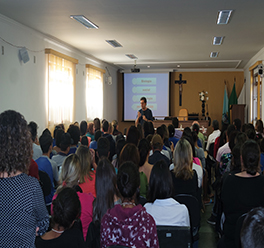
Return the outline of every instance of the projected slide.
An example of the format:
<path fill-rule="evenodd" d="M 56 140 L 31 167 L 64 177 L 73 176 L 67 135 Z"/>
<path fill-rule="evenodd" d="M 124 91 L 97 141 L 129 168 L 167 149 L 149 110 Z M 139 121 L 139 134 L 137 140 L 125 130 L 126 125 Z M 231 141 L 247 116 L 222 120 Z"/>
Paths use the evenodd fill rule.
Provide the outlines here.
<path fill-rule="evenodd" d="M 147 107 L 151 109 L 154 117 L 158 117 L 161 118 L 169 115 L 169 73 L 125 73 L 124 76 L 124 121 L 134 121 L 136 118 L 138 110 L 141 109 L 140 102 L 140 98 L 144 96 L 147 98 Z"/>

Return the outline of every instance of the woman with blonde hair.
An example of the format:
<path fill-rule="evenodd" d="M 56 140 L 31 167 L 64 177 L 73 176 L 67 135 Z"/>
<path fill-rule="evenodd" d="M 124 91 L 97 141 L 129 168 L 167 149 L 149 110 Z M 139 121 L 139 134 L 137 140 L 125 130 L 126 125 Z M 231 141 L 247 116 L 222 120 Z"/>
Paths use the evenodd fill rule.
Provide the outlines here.
<path fill-rule="evenodd" d="M 86 235 L 87 233 L 88 227 L 92 220 L 93 206 L 92 206 L 94 198 L 92 194 L 87 194 L 82 192 L 82 190 L 78 185 L 81 173 L 81 166 L 79 157 L 75 154 L 70 154 L 64 161 L 62 165 L 62 167 L 60 175 L 60 185 L 57 190 L 52 200 L 56 199 L 57 195 L 61 192 L 61 190 L 67 187 L 75 189 L 79 198 L 81 205 L 81 214 L 80 219 L 82 224 L 83 232 L 84 239 L 86 239 Z M 53 214 L 53 203 L 51 206 L 51 214 Z"/>
<path fill-rule="evenodd" d="M 80 164 L 81 170 L 80 174 L 79 185 L 84 193 L 90 193 L 95 197 L 96 197 L 95 182 L 96 171 L 93 169 L 91 165 L 93 161 L 92 160 L 91 152 L 90 152 L 89 148 L 84 146 L 79 146 L 76 152 L 80 160 Z"/>
<path fill-rule="evenodd" d="M 197 197 L 198 185 L 198 177 L 196 171 L 192 169 L 193 158 L 191 145 L 190 144 L 186 139 L 183 138 L 178 141 L 173 154 L 174 162 L 174 168 L 172 172 L 172 178 L 174 187 L 174 191 L 175 195 L 180 194 L 189 194 L 194 196 Z"/>

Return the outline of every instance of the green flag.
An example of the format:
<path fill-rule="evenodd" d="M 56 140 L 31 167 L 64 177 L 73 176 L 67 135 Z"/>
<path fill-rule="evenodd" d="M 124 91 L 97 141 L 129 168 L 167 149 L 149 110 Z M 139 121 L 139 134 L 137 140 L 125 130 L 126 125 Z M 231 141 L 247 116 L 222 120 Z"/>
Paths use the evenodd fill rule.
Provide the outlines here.
<path fill-rule="evenodd" d="M 229 107 L 229 121 L 230 119 L 230 111 L 231 105 L 236 104 L 237 104 L 237 98 L 236 89 L 236 85 L 235 87 L 236 82 L 234 82 L 233 88 L 229 98 L 229 105 L 228 103 Z"/>

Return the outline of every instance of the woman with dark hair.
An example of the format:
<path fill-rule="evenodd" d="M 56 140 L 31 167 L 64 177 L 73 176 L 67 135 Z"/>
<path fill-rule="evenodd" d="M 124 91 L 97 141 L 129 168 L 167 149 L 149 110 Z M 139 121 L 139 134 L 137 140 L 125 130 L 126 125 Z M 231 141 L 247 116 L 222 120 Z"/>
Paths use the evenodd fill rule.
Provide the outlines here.
<path fill-rule="evenodd" d="M 100 159 L 97 169 L 96 178 L 96 185 L 95 183 L 96 191 L 97 196 L 93 203 L 93 220 L 90 225 L 87 235 L 86 240 L 87 247 L 92 248 L 100 248 L 100 230 L 101 222 L 102 218 L 107 211 L 109 209 L 113 208 L 115 204 L 120 204 L 121 202 L 117 188 L 117 181 L 116 174 L 114 168 L 108 159 L 104 157 L 104 158 Z"/>
<path fill-rule="evenodd" d="M 49 216 L 45 205 L 44 198 L 39 182 L 36 178 L 28 176 L 27 174 L 32 156 L 32 142 L 30 133 L 27 127 L 27 122 L 21 114 L 12 110 L 8 110 L 0 114 L 0 200 L 0 212 L 1 226 L 0 231 L 1 243 L 0 247 L 34 247 L 35 239 L 36 235 L 43 235 L 49 227 Z"/>
<path fill-rule="evenodd" d="M 198 199 L 198 177 L 196 171 L 192 169 L 193 159 L 193 154 L 190 143 L 185 139 L 181 138 L 177 144 L 173 154 L 174 160 L 174 168 L 172 174 L 172 178 L 174 187 L 174 191 L 175 195 L 180 194 L 188 194 L 192 195 Z"/>
<path fill-rule="evenodd" d="M 116 136 L 120 134 L 122 135 L 122 134 L 118 129 L 118 121 L 117 120 L 113 120 L 112 123 L 113 129 L 113 133 L 112 131 L 113 136 Z"/>
<path fill-rule="evenodd" d="M 71 154 L 64 160 L 60 176 L 60 185 L 57 190 L 52 200 L 56 199 L 57 195 L 66 187 L 72 188 L 76 191 L 78 196 L 81 203 L 81 212 L 80 219 L 82 224 L 83 232 L 83 236 L 85 240 L 87 232 L 87 231 L 90 224 L 92 220 L 92 213 L 93 209 L 92 205 L 93 203 L 94 197 L 90 194 L 83 193 L 81 188 L 78 186 L 78 182 L 80 177 L 81 170 L 80 161 L 77 155 L 75 154 Z M 51 215 L 53 212 L 53 204 L 52 202 L 51 209 Z"/>
<path fill-rule="evenodd" d="M 198 137 L 197 132 L 193 131 L 192 132 L 192 136 L 194 144 L 196 157 L 198 157 L 198 160 L 199 158 L 202 164 L 202 166 L 205 170 L 206 167 L 206 164 L 204 152 L 203 148 L 199 147 L 197 141 L 198 143 Z"/>
<path fill-rule="evenodd" d="M 80 135 L 81 137 L 86 135 L 87 131 L 88 126 L 87 128 L 87 123 L 84 119 L 82 122 L 81 120 L 80 127 Z"/>
<path fill-rule="evenodd" d="M 101 247 L 104 248 L 114 245 L 121 245 L 129 247 L 152 247 L 154 248 L 159 247 L 158 239 L 155 222 L 152 216 L 147 213 L 145 208 L 140 205 L 135 204 L 137 192 L 138 192 L 140 184 L 140 180 L 138 168 L 133 162 L 124 162 L 119 169 L 117 177 L 117 185 L 122 199 L 122 203 L 114 206 L 114 208 L 107 210 L 107 213 L 103 217 L 101 223 Z"/>
<path fill-rule="evenodd" d="M 173 186 L 171 174 L 166 164 L 162 159 L 154 164 L 151 174 L 150 178 L 148 195 L 148 199 L 150 203 L 146 203 L 144 206 L 149 214 L 151 214 L 155 221 L 156 225 L 162 225 L 185 226 L 190 226 L 189 213 L 187 207 L 183 204 L 178 203 L 177 201 L 173 199 Z"/>
<path fill-rule="evenodd" d="M 81 206 L 79 198 L 75 190 L 71 188 L 65 187 L 59 192 L 57 198 L 53 202 L 52 227 L 51 231 L 48 232 L 41 236 L 36 238 L 36 248 L 47 248 L 45 247 L 54 248 L 60 247 L 69 248 L 75 247 L 78 248 L 85 248 L 83 236 L 80 230 L 76 228 L 71 228 L 73 225 L 75 220 L 79 218 L 81 213 Z"/>
<path fill-rule="evenodd" d="M 173 125 L 171 123 L 168 127 L 169 137 L 169 142 L 172 142 L 174 144 L 174 148 L 175 147 L 177 143 L 179 140 L 179 139 L 174 136 L 175 134 L 175 129 Z"/>
<path fill-rule="evenodd" d="M 96 170 L 92 168 L 92 158 L 91 153 L 88 147 L 83 146 L 79 146 L 76 152 L 80 160 L 81 170 L 79 182 L 79 185 L 84 193 L 91 193 L 96 198 L 95 183 Z"/>
<path fill-rule="evenodd" d="M 140 136 L 139 133 L 138 128 L 137 130 L 136 126 L 132 125 L 128 130 L 126 138 L 127 143 L 131 143 L 137 146 L 139 141 Z"/>
<path fill-rule="evenodd" d="M 124 138 L 119 138 L 117 142 L 116 140 L 116 159 L 115 157 L 112 161 L 113 166 L 117 169 L 118 169 L 119 165 L 119 157 L 121 152 L 123 148 L 126 144 L 126 142 Z M 120 135 L 116 136 L 116 138 L 120 137 L 118 136 Z"/>
<path fill-rule="evenodd" d="M 256 122 L 255 127 L 256 135 L 260 138 L 264 138 L 263 127 L 263 123 L 261 119 L 258 119 Z"/>
<path fill-rule="evenodd" d="M 138 148 L 140 157 L 139 166 L 139 172 L 143 172 L 147 177 L 148 182 L 149 182 L 150 176 L 151 171 L 153 167 L 154 166 L 148 163 L 149 154 L 151 150 L 151 146 L 149 141 L 148 140 L 144 138 L 139 143 Z"/>
<path fill-rule="evenodd" d="M 119 164 L 121 167 L 123 163 L 129 161 L 130 161 L 137 165 L 139 170 L 140 170 L 139 166 L 140 160 L 139 152 L 137 147 L 134 144 L 128 143 L 123 148 L 120 154 L 119 160 Z M 148 187 L 148 182 L 146 174 L 142 171 L 140 173 L 140 195 L 146 198 Z"/>
<path fill-rule="evenodd" d="M 223 184 L 221 197 L 223 205 L 223 211 L 225 215 L 224 230 L 224 235 L 221 239 L 219 243 L 219 247 L 235 247 L 235 231 L 236 223 L 239 217 L 240 216 L 255 207 L 264 206 L 264 177 L 259 174 L 260 167 L 259 169 L 260 152 L 258 144 L 252 140 L 248 140 L 242 145 L 241 152 L 241 158 L 242 156 L 241 165 L 242 171 L 238 173 L 228 175 Z"/>

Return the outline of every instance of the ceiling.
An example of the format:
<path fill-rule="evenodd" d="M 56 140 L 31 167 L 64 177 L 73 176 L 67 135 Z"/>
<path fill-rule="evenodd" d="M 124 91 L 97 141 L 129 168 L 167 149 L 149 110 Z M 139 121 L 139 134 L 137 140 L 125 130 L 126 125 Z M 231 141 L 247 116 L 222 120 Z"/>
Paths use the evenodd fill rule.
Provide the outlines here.
<path fill-rule="evenodd" d="M 131 1 L 125 0 L 0 0 L 0 13 L 25 25 L 69 44 L 86 53 L 106 62 L 113 64 L 122 69 L 131 69 L 135 60 L 127 58 L 124 54 L 133 54 L 138 57 L 137 64 L 141 69 L 180 69 L 202 69 L 242 69 L 246 64 L 264 45 L 264 0 L 246 0 L 135 0 Z M 225 25 L 216 25 L 218 10 L 234 9 L 229 24 Z M 88 29 L 69 17 L 71 15 L 83 15 L 100 27 L 98 29 Z M 225 36 L 222 46 L 212 46 L 213 36 Z M 122 44 L 123 48 L 114 48 L 107 43 L 107 39 L 113 39 Z M 219 51 L 219 57 L 210 59 L 209 54 L 214 51 Z"/>

